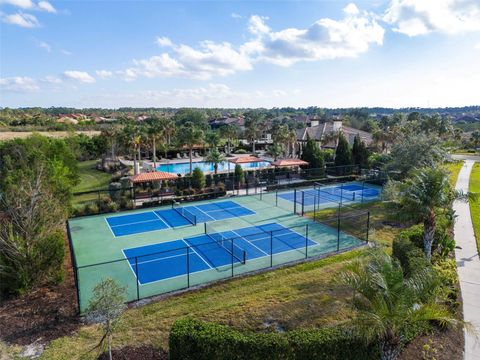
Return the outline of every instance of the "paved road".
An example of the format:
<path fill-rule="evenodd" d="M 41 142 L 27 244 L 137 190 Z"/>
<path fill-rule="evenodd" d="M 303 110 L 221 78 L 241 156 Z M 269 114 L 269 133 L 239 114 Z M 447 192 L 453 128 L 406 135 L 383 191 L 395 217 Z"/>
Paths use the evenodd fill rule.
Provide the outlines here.
<path fill-rule="evenodd" d="M 455 239 L 457 246 L 455 252 L 463 302 L 464 319 L 472 324 L 480 335 L 480 262 L 470 214 L 470 209 L 467 202 L 457 201 L 452 205 L 458 217 L 454 227 Z M 465 352 L 464 356 L 465 360 L 480 360 L 480 340 L 477 340 L 475 336 L 466 332 L 465 335 Z M 471 160 L 466 160 L 459 174 L 456 186 L 456 190 L 468 191 L 470 174 L 475 161 Z"/>

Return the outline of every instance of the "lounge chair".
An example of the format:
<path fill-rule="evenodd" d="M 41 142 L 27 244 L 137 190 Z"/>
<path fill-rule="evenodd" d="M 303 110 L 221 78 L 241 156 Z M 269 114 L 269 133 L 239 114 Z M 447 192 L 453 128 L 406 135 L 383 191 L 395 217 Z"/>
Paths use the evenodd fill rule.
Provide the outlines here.
<path fill-rule="evenodd" d="M 180 153 L 177 153 L 177 159 L 181 159 L 182 157 Z"/>

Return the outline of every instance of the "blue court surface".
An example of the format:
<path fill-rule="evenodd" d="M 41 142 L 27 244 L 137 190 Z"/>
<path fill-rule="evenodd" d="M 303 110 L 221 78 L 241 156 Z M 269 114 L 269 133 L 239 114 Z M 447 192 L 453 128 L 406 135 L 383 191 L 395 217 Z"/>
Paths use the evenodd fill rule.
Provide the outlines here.
<path fill-rule="evenodd" d="M 302 205 L 302 201 L 305 206 L 312 206 L 316 204 L 335 203 L 340 203 L 340 201 L 347 203 L 369 201 L 379 197 L 380 193 L 380 189 L 375 187 L 369 187 L 356 184 L 347 184 L 340 186 L 327 186 L 319 188 L 312 188 L 304 190 L 297 190 L 296 195 L 296 202 Z M 295 195 L 294 190 L 290 192 L 282 193 L 278 195 L 281 198 L 295 203 Z"/>
<path fill-rule="evenodd" d="M 172 228 L 197 224 L 211 221 L 227 219 L 255 214 L 255 212 L 240 205 L 233 201 L 222 201 L 222 202 L 176 207 L 171 209 L 157 210 L 125 215 L 107 217 L 106 220 L 112 232 L 116 236 L 122 236 Z"/>
<path fill-rule="evenodd" d="M 276 223 L 267 224 L 210 234 L 204 234 L 192 237 L 156 244 L 127 249 L 123 249 L 123 253 L 128 260 L 132 270 L 137 277 L 140 285 L 171 278 L 196 272 L 213 269 L 232 264 L 232 257 L 234 263 L 241 264 L 244 260 L 248 262 L 255 259 L 293 250 L 303 250 L 306 246 L 310 247 L 318 244 L 314 241 L 308 240 L 305 236 L 284 227 Z"/>

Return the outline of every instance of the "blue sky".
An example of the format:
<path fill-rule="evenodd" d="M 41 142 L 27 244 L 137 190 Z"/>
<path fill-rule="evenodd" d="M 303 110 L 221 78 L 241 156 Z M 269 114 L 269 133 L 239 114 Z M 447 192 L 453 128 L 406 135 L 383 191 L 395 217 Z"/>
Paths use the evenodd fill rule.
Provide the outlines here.
<path fill-rule="evenodd" d="M 360 106 L 423 107 L 478 105 L 480 101 L 480 0 L 269 1 L 84 1 L 0 0 L 0 106 L 18 107 L 27 106 L 117 107 L 128 106 L 262 107 L 301 106 L 341 107 Z"/>

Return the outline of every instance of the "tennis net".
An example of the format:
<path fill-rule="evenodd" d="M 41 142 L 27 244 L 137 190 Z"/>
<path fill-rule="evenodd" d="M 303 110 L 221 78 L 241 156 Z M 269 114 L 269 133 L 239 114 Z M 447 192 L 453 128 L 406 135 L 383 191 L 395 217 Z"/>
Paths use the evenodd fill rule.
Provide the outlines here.
<path fill-rule="evenodd" d="M 187 210 L 183 207 L 182 207 L 177 203 L 172 203 L 172 209 L 173 209 L 180 215 L 190 222 L 193 225 L 197 225 L 197 219 L 196 215 L 193 214 Z"/>
<path fill-rule="evenodd" d="M 314 183 L 314 187 L 319 197 L 322 197 L 331 200 L 335 202 L 339 202 L 343 200 L 354 201 L 355 199 L 355 193 L 347 191 L 341 187 L 326 187 L 320 183 Z"/>
<path fill-rule="evenodd" d="M 214 241 L 220 246 L 222 247 L 238 261 L 245 265 L 246 259 L 246 252 L 235 244 L 234 243 L 234 238 L 225 238 L 221 233 L 217 231 L 209 224 L 205 222 L 205 233 L 208 237 Z"/>

